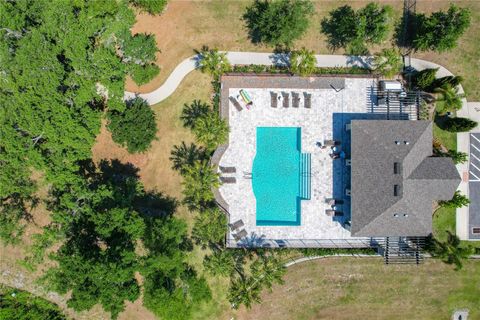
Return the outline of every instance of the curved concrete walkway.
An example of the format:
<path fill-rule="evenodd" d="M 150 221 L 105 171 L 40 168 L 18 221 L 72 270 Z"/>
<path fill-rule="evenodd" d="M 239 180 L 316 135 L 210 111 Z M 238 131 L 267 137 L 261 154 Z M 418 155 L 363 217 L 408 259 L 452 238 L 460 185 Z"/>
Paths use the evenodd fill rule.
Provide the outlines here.
<path fill-rule="evenodd" d="M 150 93 L 140 94 L 129 92 L 125 92 L 124 99 L 130 99 L 137 95 L 144 99 L 151 105 L 156 104 L 168 98 L 177 88 L 185 77 L 191 72 L 197 69 L 201 56 L 196 55 L 182 61 L 173 71 L 162 85 Z M 229 62 L 233 65 L 270 65 L 287 66 L 289 62 L 289 58 L 288 54 L 265 53 L 249 52 L 238 52 L 230 51 L 226 52 Z M 373 56 L 367 56 L 327 55 L 316 55 L 317 63 L 317 67 L 349 67 L 356 66 L 366 68 L 372 68 Z M 421 70 L 429 68 L 439 68 L 436 77 L 453 76 L 453 73 L 444 67 L 432 62 L 420 59 L 412 58 L 410 62 L 412 67 L 417 70 Z M 463 207 L 457 210 L 456 220 L 457 232 L 461 239 L 466 239 L 466 234 L 468 226 L 468 207 Z M 468 195 L 468 175 L 468 164 L 460 164 L 456 166 L 463 178 L 459 188 L 462 193 Z M 458 151 L 468 152 L 469 137 L 468 133 L 464 133 L 457 136 Z M 460 116 L 473 118 L 471 114 L 475 114 L 480 118 L 480 112 L 473 112 L 473 105 L 470 109 L 465 97 L 463 100 L 463 108 L 457 113 Z M 464 93 L 463 87 L 459 85 L 459 93 Z"/>
<path fill-rule="evenodd" d="M 184 78 L 192 71 L 198 68 L 198 63 L 201 58 L 201 55 L 196 55 L 182 61 L 173 71 L 164 83 L 160 87 L 149 93 L 137 94 L 144 99 L 151 105 L 161 102 L 170 96 L 176 89 Z M 287 54 L 264 53 L 250 52 L 235 52 L 231 51 L 226 53 L 229 61 L 232 65 L 248 65 L 252 64 L 259 65 L 270 65 L 287 66 L 289 58 Z M 366 56 L 328 55 L 316 55 L 317 63 L 317 67 L 349 67 L 356 66 L 366 68 L 372 68 L 372 56 Z M 449 70 L 442 66 L 429 61 L 411 58 L 411 66 L 419 71 L 428 68 L 438 68 L 437 77 L 441 77 L 449 75 L 453 75 Z M 129 92 L 125 92 L 124 99 L 135 97 L 136 93 Z M 461 86 L 459 88 L 460 93 L 464 92 Z M 465 99 L 464 104 L 467 104 Z"/>

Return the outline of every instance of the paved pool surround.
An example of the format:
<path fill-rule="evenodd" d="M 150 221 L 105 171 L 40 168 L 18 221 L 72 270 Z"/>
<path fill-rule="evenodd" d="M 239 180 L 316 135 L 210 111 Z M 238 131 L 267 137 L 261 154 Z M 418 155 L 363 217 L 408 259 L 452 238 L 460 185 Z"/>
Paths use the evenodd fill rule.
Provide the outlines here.
<path fill-rule="evenodd" d="M 268 241 L 278 240 L 292 243 L 301 241 L 342 239 L 351 240 L 363 238 L 352 238 L 349 231 L 342 226 L 342 219 L 333 218 L 326 215 L 324 211 L 330 207 L 325 203 L 325 199 L 333 196 L 334 181 L 333 176 L 341 176 L 342 172 L 334 172 L 333 160 L 329 157 L 329 148 L 323 150 L 317 146 L 317 142 L 332 139 L 334 114 L 357 113 L 366 113 L 369 105 L 368 96 L 369 88 L 376 85 L 377 78 L 371 77 L 317 77 L 307 78 L 284 76 L 263 76 L 227 75 L 222 77 L 221 100 L 221 116 L 228 121 L 230 129 L 228 144 L 219 148 L 212 160 L 222 166 L 236 166 L 236 173 L 224 175 L 236 177 L 236 184 L 224 184 L 215 192 L 218 203 L 227 211 L 230 223 L 242 220 L 250 238 L 259 238 Z M 301 224 L 296 226 L 259 226 L 256 222 L 256 200 L 252 187 L 252 180 L 244 177 L 245 173 L 251 173 L 256 151 L 256 127 L 301 127 L 301 153 L 311 153 L 311 200 L 300 201 L 301 209 Z M 298 92 L 302 98 L 299 108 L 293 108 L 290 101 L 290 108 L 284 108 L 279 101 L 277 108 L 272 108 L 270 102 L 270 91 L 279 93 L 286 92 Z M 230 95 L 236 97 L 241 89 L 246 89 L 255 104 L 248 110 L 238 111 L 228 99 Z M 303 108 L 303 93 L 312 94 L 311 109 Z M 233 247 L 239 245 L 229 233 L 226 244 Z M 337 123 L 337 127 L 345 124 Z"/>

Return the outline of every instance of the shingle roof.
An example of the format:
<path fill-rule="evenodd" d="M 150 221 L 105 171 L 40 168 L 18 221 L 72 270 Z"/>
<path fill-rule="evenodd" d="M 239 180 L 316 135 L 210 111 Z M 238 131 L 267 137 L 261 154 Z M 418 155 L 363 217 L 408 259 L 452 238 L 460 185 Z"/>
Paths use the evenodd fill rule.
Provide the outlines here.
<path fill-rule="evenodd" d="M 432 232 L 432 206 L 434 200 L 447 200 L 452 197 L 460 181 L 460 177 L 451 158 L 432 158 L 432 123 L 428 121 L 360 120 L 353 120 L 351 130 L 352 137 L 351 152 L 352 167 L 351 184 L 352 224 L 351 232 L 353 236 L 425 236 Z M 393 194 L 396 188 L 397 195 Z"/>

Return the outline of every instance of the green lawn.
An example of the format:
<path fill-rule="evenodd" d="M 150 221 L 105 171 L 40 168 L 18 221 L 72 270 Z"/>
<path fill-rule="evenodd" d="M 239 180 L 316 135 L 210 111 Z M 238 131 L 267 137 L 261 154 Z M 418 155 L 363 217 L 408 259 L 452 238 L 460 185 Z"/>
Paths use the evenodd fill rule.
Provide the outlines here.
<path fill-rule="evenodd" d="M 449 232 L 455 233 L 456 219 L 456 208 L 440 208 L 435 211 L 433 218 L 433 233 L 436 238 L 440 240 L 446 240 L 446 231 L 451 231 Z"/>
<path fill-rule="evenodd" d="M 434 123 L 433 130 L 433 134 L 434 138 L 438 139 L 442 144 L 443 145 L 450 150 L 456 150 L 457 148 L 457 135 L 458 134 L 447 131 L 441 129 L 435 124 Z"/>
<path fill-rule="evenodd" d="M 262 304 L 253 306 L 251 310 L 241 309 L 237 312 L 228 312 L 222 319 L 274 319 L 278 320 L 323 319 L 333 319 L 337 320 L 348 319 L 449 319 L 455 309 L 466 308 L 470 311 L 470 319 L 480 319 L 480 263 L 473 261 L 465 262 L 463 270 L 456 272 L 452 267 L 437 260 L 429 259 L 419 266 L 407 265 L 384 265 L 382 258 L 328 258 L 292 266 L 285 277 L 285 284 L 281 286 L 274 286 L 272 292 L 264 292 Z"/>

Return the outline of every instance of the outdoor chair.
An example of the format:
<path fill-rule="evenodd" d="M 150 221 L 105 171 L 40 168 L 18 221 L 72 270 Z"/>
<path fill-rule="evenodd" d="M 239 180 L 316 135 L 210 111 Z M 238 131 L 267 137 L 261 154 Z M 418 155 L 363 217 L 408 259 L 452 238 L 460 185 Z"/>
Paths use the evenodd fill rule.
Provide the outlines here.
<path fill-rule="evenodd" d="M 299 94 L 300 93 L 294 92 L 290 93 L 292 94 L 292 107 L 295 108 L 299 108 L 300 99 Z"/>
<path fill-rule="evenodd" d="M 278 104 L 278 97 L 277 93 L 273 92 L 270 92 L 271 100 L 271 107 L 273 108 L 277 108 Z"/>
<path fill-rule="evenodd" d="M 227 167 L 219 166 L 220 171 L 223 173 L 236 173 L 236 168 L 231 166 Z"/>
<path fill-rule="evenodd" d="M 342 216 L 345 214 L 341 211 L 337 211 L 332 209 L 329 209 L 325 210 L 326 215 L 330 217 L 337 217 Z"/>
<path fill-rule="evenodd" d="M 229 224 L 229 226 L 232 231 L 234 231 L 244 226 L 244 224 L 242 220 L 240 220 L 242 219 L 238 220 L 232 224 Z"/>
<path fill-rule="evenodd" d="M 236 178 L 234 177 L 220 177 L 220 181 L 225 184 L 231 184 L 236 183 Z"/>
<path fill-rule="evenodd" d="M 248 234 L 245 229 L 242 229 L 242 230 L 235 234 L 233 234 L 233 238 L 237 241 L 239 241 L 247 236 Z"/>
<path fill-rule="evenodd" d="M 330 198 L 326 198 L 325 201 L 325 203 L 331 206 L 335 205 L 339 205 L 344 203 L 344 201 L 340 199 Z"/>
<path fill-rule="evenodd" d="M 289 106 L 289 93 L 283 92 L 282 91 L 283 102 L 283 106 L 284 108 L 288 108 Z"/>
<path fill-rule="evenodd" d="M 311 94 L 309 94 L 305 92 L 304 93 L 304 107 L 307 108 L 311 108 Z"/>
<path fill-rule="evenodd" d="M 243 108 L 242 108 L 240 104 L 234 97 L 230 96 L 229 99 L 238 111 L 242 111 Z"/>

